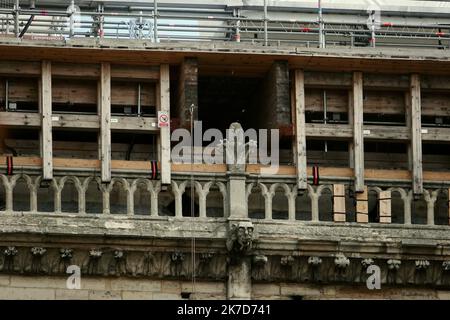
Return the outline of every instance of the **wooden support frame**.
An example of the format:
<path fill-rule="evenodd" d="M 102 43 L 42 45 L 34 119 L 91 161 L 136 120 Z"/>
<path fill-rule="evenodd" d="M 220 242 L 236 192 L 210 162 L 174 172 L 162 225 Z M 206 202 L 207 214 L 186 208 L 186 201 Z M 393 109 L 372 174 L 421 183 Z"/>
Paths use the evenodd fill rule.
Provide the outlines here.
<path fill-rule="evenodd" d="M 39 83 L 39 108 L 41 119 L 40 146 L 40 151 L 42 159 L 42 180 L 53 180 L 53 157 L 52 146 L 53 142 L 52 137 L 52 80 L 51 61 L 43 61 L 41 65 L 41 77 Z"/>
<path fill-rule="evenodd" d="M 101 65 L 100 76 L 98 88 L 98 93 L 99 97 L 98 104 L 98 109 L 100 120 L 99 149 L 99 155 L 101 162 L 101 178 L 102 182 L 111 182 L 111 67 L 109 63 L 102 63 Z"/>
<path fill-rule="evenodd" d="M 368 209 L 368 190 L 367 186 L 364 186 L 364 191 L 361 193 L 357 193 L 356 196 L 356 222 L 361 223 L 367 223 L 369 222 Z"/>
<path fill-rule="evenodd" d="M 171 184 L 171 150 L 170 127 L 170 123 L 169 126 L 163 127 L 160 128 L 160 137 L 158 143 L 160 151 L 159 159 L 161 164 L 161 184 Z M 160 81 L 156 91 L 157 93 L 157 111 L 164 111 L 168 113 L 170 118 L 170 69 L 168 64 L 164 64 L 160 66 Z"/>
<path fill-rule="evenodd" d="M 295 145 L 296 155 L 297 181 L 297 185 L 298 189 L 303 190 L 307 190 L 307 168 L 306 145 L 306 132 L 305 109 L 305 97 L 304 78 L 304 74 L 303 70 L 295 70 L 294 77 L 294 87 L 295 95 L 294 93 L 295 103 L 295 129 L 296 127 L 295 138 L 296 143 Z"/>
<path fill-rule="evenodd" d="M 423 181 L 422 158 L 422 140 L 421 117 L 421 89 L 420 76 L 417 74 L 412 74 L 410 80 L 410 95 L 411 117 L 411 149 L 412 171 L 413 179 L 412 177 L 413 193 L 416 194 L 423 194 Z"/>
<path fill-rule="evenodd" d="M 364 147 L 363 124 L 363 72 L 354 72 L 353 77 L 353 142 L 354 162 L 355 188 L 355 192 L 364 192 Z"/>
<path fill-rule="evenodd" d="M 333 187 L 333 218 L 334 222 L 346 222 L 346 216 L 345 195 L 345 185 L 341 184 L 334 184 Z"/>

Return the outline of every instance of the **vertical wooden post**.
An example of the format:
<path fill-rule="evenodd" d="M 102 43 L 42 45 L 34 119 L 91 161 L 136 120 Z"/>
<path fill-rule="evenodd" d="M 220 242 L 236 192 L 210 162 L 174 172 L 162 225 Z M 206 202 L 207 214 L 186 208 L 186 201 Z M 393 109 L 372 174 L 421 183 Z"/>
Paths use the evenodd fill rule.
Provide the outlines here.
<path fill-rule="evenodd" d="M 411 126 L 412 122 L 411 113 L 411 95 L 410 90 L 406 91 L 404 96 L 405 102 L 405 114 L 406 126 L 409 132 L 411 132 Z M 412 173 L 413 167 L 412 150 L 412 146 L 411 139 L 408 142 L 407 147 L 408 167 L 408 168 Z"/>
<path fill-rule="evenodd" d="M 170 127 L 161 127 L 160 130 L 160 140 L 159 140 L 161 148 L 160 152 L 161 176 L 161 184 L 171 184 L 171 158 L 170 160 L 171 152 Z M 160 66 L 160 73 L 159 92 L 156 94 L 159 95 L 159 111 L 164 111 L 168 113 L 170 118 L 170 78 L 169 65 L 165 64 Z"/>
<path fill-rule="evenodd" d="M 295 70 L 294 82 L 295 98 L 295 109 L 296 145 L 296 155 L 297 177 L 297 183 L 298 189 L 305 190 L 307 189 L 307 165 L 306 150 L 305 109 L 305 99 L 304 78 L 304 74 L 302 70 Z"/>
<path fill-rule="evenodd" d="M 345 198 L 345 186 L 341 184 L 334 184 L 333 187 L 333 205 L 334 221 L 337 222 L 345 222 L 346 220 Z"/>
<path fill-rule="evenodd" d="M 351 88 L 348 92 L 348 121 L 349 125 L 353 128 L 354 119 L 353 106 L 353 91 Z M 349 167 L 353 169 L 354 169 L 354 149 L 353 138 L 349 143 L 348 147 L 349 157 Z"/>
<path fill-rule="evenodd" d="M 420 76 L 417 74 L 412 74 L 410 80 L 411 116 L 411 150 L 412 158 L 413 194 L 423 194 L 423 183 L 422 160 L 421 116 L 421 89 Z"/>
<path fill-rule="evenodd" d="M 100 129 L 99 146 L 101 165 L 101 176 L 102 182 L 111 182 L 111 126 L 110 122 L 111 114 L 111 67 L 109 63 L 101 63 L 101 71 L 99 85 L 99 93 L 98 110 L 100 118 Z"/>
<path fill-rule="evenodd" d="M 449 187 L 448 192 L 449 196 L 448 201 L 449 208 L 448 215 L 448 225 L 450 225 L 450 189 Z"/>
<path fill-rule="evenodd" d="M 391 207 L 391 191 L 381 191 L 379 195 L 379 207 L 380 219 L 380 223 L 386 223 L 390 224 L 392 222 Z"/>
<path fill-rule="evenodd" d="M 354 72 L 353 77 L 353 137 L 354 159 L 355 190 L 355 192 L 364 192 L 364 150 L 363 127 L 363 76 L 362 72 Z"/>
<path fill-rule="evenodd" d="M 41 154 L 43 166 L 43 180 L 53 180 L 53 170 L 52 135 L 52 86 L 51 65 L 51 61 L 43 61 L 41 67 L 41 78 L 39 84 L 39 107 L 42 120 L 42 124 L 40 137 L 41 147 Z"/>
<path fill-rule="evenodd" d="M 368 190 L 367 186 L 364 186 L 364 191 L 361 193 L 357 193 L 356 196 L 356 222 L 361 223 L 367 223 L 369 222 L 368 213 Z"/>

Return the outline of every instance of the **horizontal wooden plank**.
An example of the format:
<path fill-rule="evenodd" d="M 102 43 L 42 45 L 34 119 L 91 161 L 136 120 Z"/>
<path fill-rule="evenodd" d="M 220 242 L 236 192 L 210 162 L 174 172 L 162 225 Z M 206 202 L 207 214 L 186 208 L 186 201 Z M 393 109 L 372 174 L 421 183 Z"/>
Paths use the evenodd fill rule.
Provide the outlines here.
<path fill-rule="evenodd" d="M 365 178 L 373 180 L 411 180 L 411 173 L 406 170 L 393 170 L 365 169 Z M 191 172 L 218 173 L 226 173 L 226 165 L 218 164 L 214 165 L 198 164 L 172 164 L 172 170 L 176 172 Z M 99 168 L 100 164 L 99 160 L 93 159 L 73 159 L 53 158 L 54 167 L 59 169 L 70 168 L 83 168 L 90 169 Z M 138 170 L 150 170 L 150 161 L 136 161 L 112 160 L 112 168 L 117 170 L 121 169 Z M 353 175 L 353 169 L 347 168 L 320 167 L 320 177 L 332 177 L 351 178 Z M 38 157 L 14 157 L 14 163 L 15 167 L 38 167 L 42 165 L 42 160 Z M 450 182 L 450 172 L 438 172 L 424 171 L 424 180 L 430 182 L 441 181 Z M 280 166 L 280 169 L 276 175 L 286 175 L 295 176 L 295 167 L 291 166 Z M 259 174 L 262 167 L 261 165 L 247 165 L 247 173 L 254 174 Z M 0 156 L 0 167 L 4 168 L 6 163 L 6 156 Z M 312 176 L 312 167 L 308 167 L 308 175 Z"/>
<path fill-rule="evenodd" d="M 56 77 L 69 78 L 93 78 L 98 79 L 100 75 L 100 64 L 89 64 L 67 63 L 52 63 L 52 76 Z"/>
<path fill-rule="evenodd" d="M 341 139 L 350 139 L 353 135 L 353 130 L 350 125 L 340 124 L 318 124 L 306 123 L 306 134 L 307 138 L 318 138 Z"/>
<path fill-rule="evenodd" d="M 26 76 L 36 76 L 40 75 L 41 71 L 41 66 L 39 62 L 14 61 L 0 61 L 0 76 L 10 76 L 14 77 L 19 76 L 21 77 Z"/>
<path fill-rule="evenodd" d="M 118 65 L 112 65 L 111 70 L 111 76 L 113 79 L 136 80 L 145 81 L 158 80 L 160 76 L 159 70 L 159 66 L 140 66 Z"/>
<path fill-rule="evenodd" d="M 41 118 L 40 114 L 36 113 L 31 113 L 9 112 L 0 112 L 0 126 L 26 127 L 40 127 L 41 123 Z"/>
<path fill-rule="evenodd" d="M 118 131 L 135 131 L 158 132 L 157 123 L 157 119 L 154 117 L 139 117 L 111 116 L 111 129 Z M 56 128 L 81 129 L 99 129 L 99 119 L 98 115 L 90 115 L 62 114 L 54 113 L 52 116 L 52 125 Z M 0 125 L 18 127 L 40 127 L 41 122 L 39 114 L 35 113 L 5 112 L 0 112 Z"/>

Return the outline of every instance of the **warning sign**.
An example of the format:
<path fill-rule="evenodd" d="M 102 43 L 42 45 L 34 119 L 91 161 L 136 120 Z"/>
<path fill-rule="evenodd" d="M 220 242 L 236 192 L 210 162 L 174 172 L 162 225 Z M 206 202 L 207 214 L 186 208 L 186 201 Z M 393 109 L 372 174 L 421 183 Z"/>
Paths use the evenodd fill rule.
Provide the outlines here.
<path fill-rule="evenodd" d="M 169 116 L 167 111 L 158 111 L 158 128 L 169 127 L 170 121 Z"/>

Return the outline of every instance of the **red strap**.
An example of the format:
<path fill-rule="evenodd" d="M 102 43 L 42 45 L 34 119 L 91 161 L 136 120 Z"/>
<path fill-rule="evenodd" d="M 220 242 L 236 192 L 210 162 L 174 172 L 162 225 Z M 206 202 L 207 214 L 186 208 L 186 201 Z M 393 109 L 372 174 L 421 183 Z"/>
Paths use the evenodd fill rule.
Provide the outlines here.
<path fill-rule="evenodd" d="M 314 185 L 318 185 L 319 183 L 319 168 L 318 166 L 314 166 L 313 169 L 313 183 Z"/>
<path fill-rule="evenodd" d="M 12 156 L 8 156 L 6 157 L 7 171 L 7 175 L 12 175 L 13 173 L 13 158 Z"/>
<path fill-rule="evenodd" d="M 155 180 L 156 178 L 156 162 L 154 161 L 152 161 L 152 179 Z"/>

